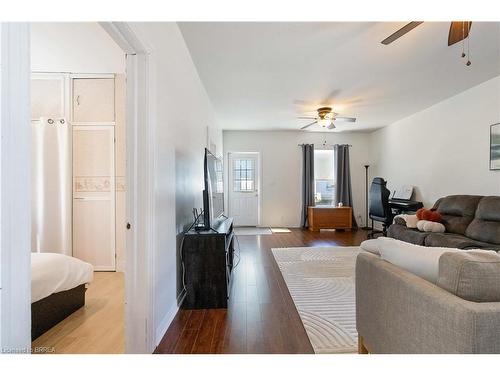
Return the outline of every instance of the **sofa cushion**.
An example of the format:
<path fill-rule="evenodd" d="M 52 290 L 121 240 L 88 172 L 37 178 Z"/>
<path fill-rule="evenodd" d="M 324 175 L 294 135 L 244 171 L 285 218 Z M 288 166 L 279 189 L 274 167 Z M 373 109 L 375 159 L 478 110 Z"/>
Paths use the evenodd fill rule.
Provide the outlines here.
<path fill-rule="evenodd" d="M 469 237 L 476 240 L 500 245 L 500 197 L 496 196 L 486 196 L 479 203 L 474 218 L 468 227 L 465 234 Z"/>
<path fill-rule="evenodd" d="M 437 281 L 437 285 L 446 290 L 466 300 L 477 302 L 500 302 L 500 255 L 491 251 L 472 250 L 452 253 L 448 252 L 443 254 L 439 260 L 439 276 Z"/>
<path fill-rule="evenodd" d="M 438 247 L 444 247 L 464 249 L 476 249 L 489 250 L 500 251 L 500 246 L 471 239 L 465 236 L 455 234 L 445 233 L 430 233 L 425 239 L 425 246 Z"/>
<path fill-rule="evenodd" d="M 474 218 L 477 207 L 480 201 L 483 197 L 482 196 L 466 195 L 452 195 L 439 199 L 434 206 L 433 209 L 437 210 L 442 215 L 442 222 L 445 226 L 446 232 L 463 235 L 465 234 L 467 228 Z"/>
<path fill-rule="evenodd" d="M 416 229 L 411 229 L 406 227 L 406 225 L 392 224 L 388 229 L 387 233 L 388 237 L 418 245 L 425 245 L 425 238 L 430 234 L 426 232 L 421 232 Z"/>
<path fill-rule="evenodd" d="M 475 241 L 468 238 L 462 235 L 447 233 L 430 233 L 425 240 L 425 245 L 433 247 L 446 247 L 463 249 L 470 248 L 478 248 L 475 245 Z"/>

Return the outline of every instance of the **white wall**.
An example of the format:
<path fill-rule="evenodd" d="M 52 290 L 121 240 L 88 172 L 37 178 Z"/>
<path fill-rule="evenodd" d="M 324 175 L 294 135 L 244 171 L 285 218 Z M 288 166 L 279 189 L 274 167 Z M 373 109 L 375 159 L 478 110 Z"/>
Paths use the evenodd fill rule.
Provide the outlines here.
<path fill-rule="evenodd" d="M 351 177 L 353 188 L 354 211 L 359 226 L 365 225 L 357 218 L 365 216 L 365 170 L 363 166 L 370 159 L 370 135 L 366 133 L 311 133 L 296 131 L 223 131 L 224 151 L 227 160 L 227 152 L 260 152 L 262 168 L 261 193 L 262 206 L 261 211 L 261 226 L 283 226 L 300 227 L 301 199 L 301 172 L 302 164 L 300 143 L 313 143 L 319 146 L 326 140 L 327 144 L 342 144 L 347 143 L 352 145 L 350 152 L 351 164 Z"/>
<path fill-rule="evenodd" d="M 155 276 L 154 313 L 155 317 L 156 341 L 158 343 L 177 311 L 177 298 L 180 291 L 178 244 L 181 237 L 179 234 L 192 222 L 192 207 L 202 207 L 203 171 L 204 148 L 208 142 L 215 144 L 219 154 L 222 149 L 221 134 L 216 128 L 215 116 L 212 106 L 194 65 L 178 26 L 174 23 L 139 23 L 132 25 L 140 37 L 151 49 L 150 61 L 151 107 L 151 117 L 155 134 L 155 195 L 154 199 L 155 211 Z M 207 135 L 207 126 L 211 126 Z"/>
<path fill-rule="evenodd" d="M 125 73 L 125 64 L 124 53 L 101 26 L 94 22 L 85 22 L 63 23 L 51 22 L 53 23 L 31 23 L 31 66 L 33 71 L 92 73 Z"/>
<path fill-rule="evenodd" d="M 416 186 L 416 199 L 423 201 L 425 206 L 429 207 L 439 198 L 446 195 L 459 194 L 500 195 L 500 171 L 489 171 L 489 137 L 490 125 L 500 122 L 500 76 L 483 83 L 402 120 L 396 122 L 372 134 L 372 147 L 376 173 L 388 180 L 388 188 L 392 190 L 403 184 L 410 184 Z"/>

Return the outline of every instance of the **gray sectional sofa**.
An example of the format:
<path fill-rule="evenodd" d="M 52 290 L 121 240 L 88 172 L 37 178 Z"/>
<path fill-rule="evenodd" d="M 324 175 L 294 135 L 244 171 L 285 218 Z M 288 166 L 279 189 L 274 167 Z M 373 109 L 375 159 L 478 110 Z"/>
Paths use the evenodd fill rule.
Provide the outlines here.
<path fill-rule="evenodd" d="M 382 259 L 379 255 L 363 252 L 358 255 L 356 263 L 356 321 L 360 353 L 472 353 L 500 353 L 500 256 L 496 253 L 478 255 L 473 250 L 454 253 L 444 253 L 439 260 L 439 278 L 436 284 L 430 282 Z"/>
<path fill-rule="evenodd" d="M 493 250 L 498 252 L 471 251 L 445 252 L 439 257 L 439 276 L 436 283 L 430 282 L 381 258 L 379 254 L 363 252 L 358 255 L 356 263 L 356 320 L 360 353 L 500 353 L 500 197 L 488 196 L 454 195 L 438 199 L 433 208 L 441 214 L 446 228 L 446 233 L 427 233 L 408 228 L 403 224 L 392 224 L 388 230 L 388 236 L 418 245 L 457 248 L 468 250 L 475 248 Z"/>
<path fill-rule="evenodd" d="M 403 223 L 395 223 L 390 226 L 387 233 L 388 237 L 423 246 L 444 247 L 467 249 L 479 248 L 500 251 L 500 196 L 451 195 L 440 199 L 436 202 L 432 209 L 437 211 L 443 216 L 443 223 L 446 229 L 446 233 L 435 233 L 421 232 L 416 229 L 407 228 Z"/>

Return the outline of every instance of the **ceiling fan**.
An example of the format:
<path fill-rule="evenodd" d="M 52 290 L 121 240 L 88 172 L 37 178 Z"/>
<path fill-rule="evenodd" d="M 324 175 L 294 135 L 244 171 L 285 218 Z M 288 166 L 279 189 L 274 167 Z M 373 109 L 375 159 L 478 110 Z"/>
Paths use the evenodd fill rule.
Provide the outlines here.
<path fill-rule="evenodd" d="M 300 128 L 302 130 L 306 129 L 312 125 L 317 124 L 324 128 L 329 129 L 335 129 L 335 122 L 355 122 L 357 118 L 349 117 L 338 116 L 338 113 L 335 113 L 331 107 L 321 107 L 317 109 L 317 116 L 315 117 L 301 116 L 297 118 L 302 119 L 313 119 L 316 120 Z"/>
<path fill-rule="evenodd" d="M 458 21 L 456 22 L 451 22 L 449 31 L 448 40 L 448 47 L 462 40 L 467 38 L 469 34 L 472 22 L 470 21 Z M 422 21 L 414 21 L 407 24 L 392 34 L 388 37 L 381 41 L 382 44 L 387 45 L 393 42 L 409 32 L 424 22 Z"/>
<path fill-rule="evenodd" d="M 465 44 L 465 39 L 469 42 L 468 38 L 472 23 L 471 21 L 455 21 L 451 22 L 449 31 L 448 36 L 448 47 L 463 40 Z M 380 42 L 383 44 L 387 45 L 393 42 L 423 23 L 423 21 L 414 21 L 407 24 Z M 462 54 L 462 58 L 468 55 L 463 48 Z M 469 59 L 466 64 L 466 65 L 470 67 L 471 63 Z"/>

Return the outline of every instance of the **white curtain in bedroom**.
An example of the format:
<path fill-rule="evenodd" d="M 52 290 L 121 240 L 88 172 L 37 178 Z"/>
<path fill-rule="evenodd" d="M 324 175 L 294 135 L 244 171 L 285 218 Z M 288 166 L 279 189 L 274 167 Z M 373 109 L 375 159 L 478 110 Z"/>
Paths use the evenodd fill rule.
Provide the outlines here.
<path fill-rule="evenodd" d="M 36 121 L 32 121 L 32 175 L 31 184 L 32 190 L 31 205 L 32 229 L 31 240 L 32 252 L 51 252 L 72 255 L 71 227 L 72 221 L 71 209 L 72 199 L 71 127 L 64 118 L 41 118 Z"/>

